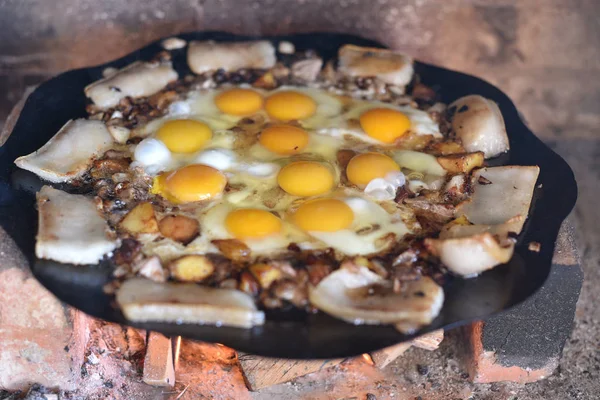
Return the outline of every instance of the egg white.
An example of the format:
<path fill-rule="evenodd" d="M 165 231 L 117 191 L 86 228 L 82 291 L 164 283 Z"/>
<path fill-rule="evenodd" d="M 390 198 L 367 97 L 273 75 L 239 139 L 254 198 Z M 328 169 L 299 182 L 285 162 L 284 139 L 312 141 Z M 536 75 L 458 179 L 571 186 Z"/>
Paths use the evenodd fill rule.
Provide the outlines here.
<path fill-rule="evenodd" d="M 325 232 L 309 231 L 308 234 L 317 239 L 327 247 L 331 247 L 338 251 L 348 255 L 366 255 L 379 252 L 385 250 L 385 246 L 379 245 L 376 241 L 390 233 L 394 233 L 397 241 L 410 231 L 408 229 L 398 214 L 393 215 L 389 213 L 378 204 L 373 201 L 359 197 L 349 197 L 340 199 L 347 203 L 354 213 L 354 220 L 349 228 L 333 232 Z M 367 233 L 357 233 L 363 229 L 375 226 L 377 225 L 380 227 Z M 315 248 L 320 246 L 301 244 L 300 247 Z"/>
<path fill-rule="evenodd" d="M 411 123 L 410 131 L 418 135 L 431 135 L 437 138 L 442 138 L 439 128 L 439 124 L 432 119 L 427 112 L 413 108 L 409 106 L 396 106 L 388 103 L 365 101 L 354 101 L 347 107 L 347 111 L 342 114 L 330 119 L 316 129 L 316 133 L 343 139 L 351 137 L 370 144 L 386 145 L 376 139 L 369 136 L 362 130 L 358 124 L 349 122 L 359 120 L 360 116 L 365 112 L 375 108 L 386 108 L 400 111 L 408 117 Z"/>
<path fill-rule="evenodd" d="M 225 239 L 232 239 L 236 238 L 226 229 L 225 220 L 229 213 L 239 208 L 226 203 L 222 203 L 203 211 L 198 217 L 202 229 L 202 235 L 187 246 L 189 251 L 196 252 L 218 252 L 218 250 L 211 242 L 212 240 Z M 306 235 L 288 222 L 282 220 L 282 228 L 281 232 L 261 238 L 251 238 L 242 240 L 250 249 L 253 255 L 274 255 L 286 251 L 288 245 L 293 242 L 302 241 L 307 239 Z"/>
<path fill-rule="evenodd" d="M 277 89 L 268 93 L 270 95 L 283 91 L 292 91 L 304 94 L 312 98 L 316 104 L 316 111 L 312 116 L 299 120 L 299 122 L 304 128 L 311 129 L 322 124 L 323 123 L 338 115 L 342 112 L 343 106 L 342 102 L 335 95 L 321 89 L 302 87 L 281 86 Z"/>
<path fill-rule="evenodd" d="M 157 253 L 173 254 L 210 253 L 219 251 L 210 241 L 217 239 L 230 239 L 234 237 L 226 230 L 225 219 L 228 213 L 238 208 L 259 208 L 277 212 L 282 218 L 282 232 L 264 238 L 243 240 L 250 248 L 254 256 L 261 255 L 273 256 L 285 251 L 291 242 L 305 249 L 321 249 L 330 247 L 347 255 L 367 255 L 385 250 L 385 244 L 377 241 L 392 232 L 398 240 L 409 231 L 399 215 L 388 213 L 378 202 L 393 200 L 393 192 L 404 183 L 404 176 L 385 177 L 370 183 L 364 190 L 343 188 L 346 194 L 341 196 L 339 190 L 323 195 L 338 197 L 347 203 L 354 211 L 354 219 L 350 227 L 336 232 L 303 232 L 292 224 L 288 209 L 306 200 L 285 193 L 277 184 L 277 174 L 281 167 L 294 160 L 306 159 L 327 162 L 333 169 L 337 187 L 341 172 L 336 160 L 339 149 L 351 149 L 360 152 L 374 145 L 383 146 L 380 142 L 366 135 L 355 122 L 363 112 L 373 108 L 382 107 L 396 109 L 407 115 L 411 121 L 411 131 L 421 135 L 441 136 L 437 125 L 426 112 L 407 107 L 399 107 L 384 103 L 355 100 L 345 104 L 336 96 L 324 91 L 311 88 L 282 87 L 266 95 L 282 90 L 291 90 L 303 93 L 314 99 L 317 104 L 317 110 L 314 115 L 299 122 L 309 134 L 309 143 L 301 153 L 290 157 L 273 153 L 257 143 L 248 148 L 237 150 L 233 148 L 235 133 L 230 130 L 241 117 L 222 114 L 215 105 L 214 98 L 219 91 L 193 91 L 183 100 L 172 104 L 166 116 L 151 122 L 143 127 L 146 138 L 133 148 L 134 165 L 141 166 L 150 175 L 173 170 L 192 164 L 208 165 L 223 172 L 227 177 L 231 188 L 216 203 L 196 212 L 203 233 L 186 247 L 164 240 L 147 244 Z M 157 130 L 166 120 L 182 118 L 194 119 L 207 123 L 213 132 L 213 137 L 204 148 L 193 154 L 172 154 L 162 142 L 154 137 Z M 423 161 L 420 157 L 411 167 L 429 170 L 433 164 Z M 264 204 L 267 199 L 272 199 L 272 206 Z M 365 228 L 378 227 L 365 233 Z M 407 158 L 405 152 L 399 158 Z M 262 109 L 261 114 L 268 118 Z"/>

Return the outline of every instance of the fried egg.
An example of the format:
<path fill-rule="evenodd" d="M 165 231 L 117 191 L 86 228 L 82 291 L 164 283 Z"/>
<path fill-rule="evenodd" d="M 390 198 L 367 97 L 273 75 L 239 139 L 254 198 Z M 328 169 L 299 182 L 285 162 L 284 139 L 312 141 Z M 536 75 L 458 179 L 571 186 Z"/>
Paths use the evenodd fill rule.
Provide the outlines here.
<path fill-rule="evenodd" d="M 275 255 L 286 250 L 289 243 L 307 241 L 307 237 L 303 232 L 288 222 L 281 219 L 278 215 L 262 208 L 241 208 L 225 203 L 221 203 L 204 211 L 198 216 L 202 229 L 202 235 L 188 245 L 192 251 L 201 250 L 205 252 L 219 252 L 210 241 L 221 239 L 238 239 L 245 243 L 255 255 Z"/>
<path fill-rule="evenodd" d="M 295 224 L 313 238 L 317 239 L 326 247 L 331 247 L 348 255 L 365 255 L 379 252 L 384 250 L 397 240 L 409 232 L 399 214 L 390 214 L 382 207 L 373 201 L 358 197 L 325 198 L 310 200 L 300 205 L 292 215 L 291 219 Z M 324 247 L 301 242 L 300 247 L 315 248 Z"/>
<path fill-rule="evenodd" d="M 154 180 L 151 192 L 159 195 L 174 203 L 185 203 L 203 201 L 219 197 L 223 192 L 227 183 L 227 178 L 223 173 L 216 169 L 206 165 L 198 164 L 192 164 L 176 170 L 158 175 Z"/>
<path fill-rule="evenodd" d="M 277 177 L 278 185 L 287 193 L 294 196 L 307 197 L 321 195 L 326 193 L 333 189 L 336 180 L 334 176 L 334 172 L 330 166 L 314 161 L 297 161 L 288 164 L 281 169 Z"/>
<path fill-rule="evenodd" d="M 260 133 L 258 142 L 248 149 L 248 153 L 251 157 L 262 160 L 280 160 L 286 157 L 301 155 L 327 160 L 335 159 L 337 151 L 345 144 L 337 138 L 329 136 L 315 134 L 314 131 L 297 126 L 288 124 L 278 123 L 267 127 Z"/>
<path fill-rule="evenodd" d="M 296 120 L 305 128 L 311 129 L 323 122 L 341 113 L 343 106 L 342 102 L 336 96 L 325 91 L 311 88 L 287 87 L 282 85 L 282 87 L 270 93 L 265 101 L 265 110 L 267 114 L 273 121 L 286 122 Z"/>
<path fill-rule="evenodd" d="M 253 114 L 263 112 L 264 94 L 256 89 L 242 86 L 221 89 L 217 91 L 211 90 L 201 90 L 191 91 L 184 99 L 176 101 L 170 104 L 165 116 L 154 120 L 136 130 L 138 135 L 144 137 L 156 135 L 162 130 L 166 136 L 177 136 L 181 134 L 182 123 L 172 121 L 196 121 L 205 125 L 214 134 L 231 128 L 237 124 L 240 119 Z"/>
<path fill-rule="evenodd" d="M 325 91 L 315 89 L 283 87 L 271 92 L 266 92 L 244 87 L 238 87 L 213 92 L 203 91 L 192 92 L 186 99 L 172 104 L 166 117 L 149 123 L 145 128 L 150 134 L 133 148 L 134 165 L 142 166 L 146 173 L 155 176 L 151 192 L 175 204 L 202 202 L 194 211 L 202 227 L 202 234 L 185 248 L 185 252 L 219 252 L 210 240 L 221 239 L 238 239 L 247 244 L 255 255 L 274 255 L 285 250 L 291 242 L 305 249 L 321 249 L 330 247 L 349 255 L 370 254 L 382 251 L 408 231 L 399 214 L 389 214 L 378 202 L 393 201 L 398 188 L 407 182 L 401 168 L 415 167 L 411 153 L 390 152 L 385 146 L 410 130 L 422 134 L 439 133 L 437 126 L 425 113 L 414 109 L 350 99 L 342 99 Z M 243 124 L 230 130 L 242 117 L 261 114 L 265 125 L 247 134 L 256 135 L 248 147 L 235 145 L 236 135 L 244 135 Z M 351 149 L 358 152 L 348 163 L 345 171 L 341 171 L 337 156 L 339 149 Z M 375 143 L 382 146 L 382 152 L 373 151 Z M 340 187 L 344 172 L 348 183 Z"/>
<path fill-rule="evenodd" d="M 387 103 L 360 101 L 353 101 L 347 107 L 347 111 L 340 115 L 327 121 L 316 129 L 317 134 L 327 135 L 344 139 L 350 137 L 363 142 L 382 145 L 392 144 L 398 139 L 410 132 L 420 135 L 431 135 L 435 137 L 441 137 L 438 123 L 433 120 L 427 112 L 407 106 L 396 106 Z"/>

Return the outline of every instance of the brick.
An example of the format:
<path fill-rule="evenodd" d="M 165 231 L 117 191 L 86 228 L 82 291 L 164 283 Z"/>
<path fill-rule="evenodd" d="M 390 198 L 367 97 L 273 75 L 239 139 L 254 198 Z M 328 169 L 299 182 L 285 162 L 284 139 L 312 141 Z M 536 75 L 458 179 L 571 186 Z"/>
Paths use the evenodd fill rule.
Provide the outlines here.
<path fill-rule="evenodd" d="M 524 383 L 532 382 L 549 377 L 557 367 L 564 345 L 572 330 L 576 306 L 583 280 L 583 274 L 578 262 L 570 227 L 561 229 L 557 249 L 563 253 L 555 258 L 550 274 L 543 287 L 524 302 L 505 312 L 464 328 L 463 332 L 468 340 L 467 346 L 462 355 L 464 367 L 469 373 L 471 379 L 477 383 L 487 383 L 505 381 Z"/>
<path fill-rule="evenodd" d="M 11 239 L 0 228 L 0 389 L 11 390 L 23 390 L 36 383 L 55 389 L 71 390 L 76 388 L 89 332 L 87 328 L 88 318 L 83 313 L 62 305 L 57 299 L 37 282 L 27 267 L 26 261 L 22 257 Z"/>
<path fill-rule="evenodd" d="M 529 383 L 544 379 L 551 375 L 558 365 L 559 355 L 545 359 L 544 363 L 535 367 L 528 366 L 531 360 L 522 359 L 515 365 L 503 363 L 499 358 L 495 350 L 485 350 L 482 340 L 481 341 L 486 326 L 484 322 L 477 322 L 464 329 L 469 339 L 469 343 L 472 352 L 467 369 L 473 382 L 478 383 L 490 383 L 507 381 L 521 383 Z"/>
<path fill-rule="evenodd" d="M 252 398 L 246 385 L 234 350 L 220 344 L 212 344 L 182 339 L 180 357 L 176 372 L 177 383 L 175 389 L 179 392 L 186 388 L 188 389 L 182 399 L 224 399 L 248 400 Z"/>

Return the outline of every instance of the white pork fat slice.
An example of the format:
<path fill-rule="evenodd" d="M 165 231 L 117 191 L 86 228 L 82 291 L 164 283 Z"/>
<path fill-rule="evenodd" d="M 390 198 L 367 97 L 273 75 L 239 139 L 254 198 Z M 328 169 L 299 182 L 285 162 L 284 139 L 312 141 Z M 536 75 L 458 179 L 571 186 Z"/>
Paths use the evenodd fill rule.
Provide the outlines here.
<path fill-rule="evenodd" d="M 159 63 L 145 62 L 138 61 L 131 64 L 106 78 L 93 83 L 85 88 L 85 95 L 92 100 L 94 104 L 101 108 L 109 108 L 118 105 L 121 100 L 126 97 L 131 97 L 135 98 L 149 96 L 158 92 L 164 88 L 170 83 L 178 79 L 178 74 L 172 67 L 170 62 Z"/>
<path fill-rule="evenodd" d="M 63 263 L 80 264 L 94 264 L 101 260 L 103 256 L 112 251 L 116 248 L 118 241 L 110 235 L 108 224 L 100 214 L 93 199 L 82 195 L 69 194 L 45 185 L 37 195 L 37 203 L 39 215 L 39 224 L 36 245 L 36 257 L 43 259 L 49 259 Z"/>
<path fill-rule="evenodd" d="M 472 224 L 497 225 L 515 221 L 514 228 L 516 234 L 520 233 L 528 214 L 540 168 L 536 166 L 502 166 L 482 168 L 473 172 L 474 185 L 474 192 L 471 198 L 460 204 L 457 208 L 457 216 L 465 215 Z"/>
<path fill-rule="evenodd" d="M 413 61 L 411 57 L 392 50 L 357 46 L 353 45 L 346 45 L 341 47 L 338 53 L 339 63 L 338 71 L 346 75 L 356 77 L 376 77 L 382 81 L 389 84 L 397 85 L 401 87 L 405 86 L 412 80 L 413 72 Z"/>
<path fill-rule="evenodd" d="M 257 309 L 254 301 L 251 296 L 241 291 L 232 289 L 214 288 L 187 283 L 159 283 L 140 278 L 126 280 L 116 293 L 116 300 L 125 315 L 129 320 L 141 322 L 153 321 L 158 322 L 185 323 L 248 328 L 264 324 L 265 316 L 263 312 Z"/>
<path fill-rule="evenodd" d="M 465 216 L 472 225 L 450 223 L 442 229 L 439 239 L 425 239 L 425 246 L 444 263 L 452 272 L 467 277 L 475 276 L 484 271 L 509 261 L 514 251 L 514 241 L 509 238 L 509 233 L 520 233 L 527 217 L 539 171 L 538 166 L 504 166 L 483 168 L 473 171 L 474 192 L 470 198 L 457 206 L 457 216 Z"/>
<path fill-rule="evenodd" d="M 452 117 L 452 128 L 461 140 L 464 147 L 468 152 L 482 151 L 487 159 L 496 156 L 509 150 L 509 142 L 503 117 L 498 105 L 493 101 L 478 95 L 470 95 L 461 98 L 449 105 L 449 109 L 454 110 Z"/>
<path fill-rule="evenodd" d="M 430 278 L 425 276 L 417 280 L 405 282 L 400 292 L 394 291 L 393 285 L 365 267 L 354 265 L 347 261 L 339 269 L 329 275 L 316 286 L 309 286 L 309 299 L 317 308 L 331 315 L 355 324 L 387 324 L 408 323 L 416 328 L 430 323 L 439 313 L 444 301 L 443 289 Z M 375 285 L 378 290 L 372 290 Z"/>
<path fill-rule="evenodd" d="M 189 44 L 187 58 L 188 64 L 194 73 L 199 74 L 213 70 L 222 69 L 226 71 L 233 71 L 245 68 L 250 68 L 265 69 L 273 67 L 276 62 L 275 49 L 271 42 L 264 40 L 260 41 L 237 42 L 227 43 L 219 43 L 212 41 L 193 41 Z"/>
<path fill-rule="evenodd" d="M 93 159 L 101 155 L 110 148 L 113 142 L 113 138 L 102 121 L 79 119 L 68 121 L 46 144 L 36 151 L 28 155 L 17 158 L 14 163 L 19 167 L 34 173 L 43 179 L 55 183 L 66 182 L 82 176 L 91 166 Z"/>
<path fill-rule="evenodd" d="M 430 252 L 438 257 L 450 271 L 468 278 L 473 277 L 500 264 L 508 262 L 512 256 L 514 251 L 514 243 L 500 244 L 490 232 L 484 232 L 472 236 L 447 239 L 425 239 L 424 244 Z"/>

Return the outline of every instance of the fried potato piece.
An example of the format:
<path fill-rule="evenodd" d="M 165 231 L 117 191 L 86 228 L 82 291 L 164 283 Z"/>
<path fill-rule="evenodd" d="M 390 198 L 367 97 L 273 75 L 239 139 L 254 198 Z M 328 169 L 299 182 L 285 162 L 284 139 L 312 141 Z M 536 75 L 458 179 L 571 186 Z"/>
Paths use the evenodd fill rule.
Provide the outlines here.
<path fill-rule="evenodd" d="M 158 224 L 152 204 L 148 202 L 143 202 L 135 206 L 123 219 L 119 224 L 120 228 L 132 234 L 141 234 L 156 233 L 159 231 Z"/>
<path fill-rule="evenodd" d="M 219 250 L 225 257 L 233 261 L 242 262 L 246 262 L 250 260 L 251 252 L 250 248 L 246 244 L 241 241 L 237 239 L 222 239 L 218 240 L 213 240 L 212 242 Z"/>
<path fill-rule="evenodd" d="M 265 316 L 263 312 L 258 310 L 251 296 L 237 290 L 204 287 L 191 283 L 158 283 L 140 278 L 134 278 L 124 282 L 116 293 L 116 300 L 128 320 L 138 322 L 162 322 L 200 324 L 246 328 L 264 324 Z"/>
<path fill-rule="evenodd" d="M 200 255 L 187 255 L 174 260 L 169 265 L 169 269 L 172 277 L 178 281 L 191 282 L 200 282 L 206 279 L 213 274 L 215 268 L 213 264 L 206 256 Z"/>
<path fill-rule="evenodd" d="M 431 143 L 428 147 L 428 152 L 434 154 L 444 156 L 455 154 L 465 153 L 465 149 L 460 143 L 453 141 L 443 141 Z"/>
<path fill-rule="evenodd" d="M 162 235 L 178 242 L 185 244 L 189 243 L 199 235 L 199 222 L 195 219 L 181 215 L 169 215 L 161 219 L 158 224 L 158 228 Z"/>
<path fill-rule="evenodd" d="M 474 152 L 472 153 L 460 154 L 441 156 L 437 157 L 438 163 L 447 171 L 452 174 L 463 173 L 469 173 L 473 169 L 483 166 L 484 160 L 484 152 Z"/>
<path fill-rule="evenodd" d="M 283 273 L 280 269 L 273 265 L 264 263 L 257 263 L 249 267 L 250 272 L 257 280 L 262 288 L 265 289 L 269 288 L 273 282 L 283 277 Z"/>

